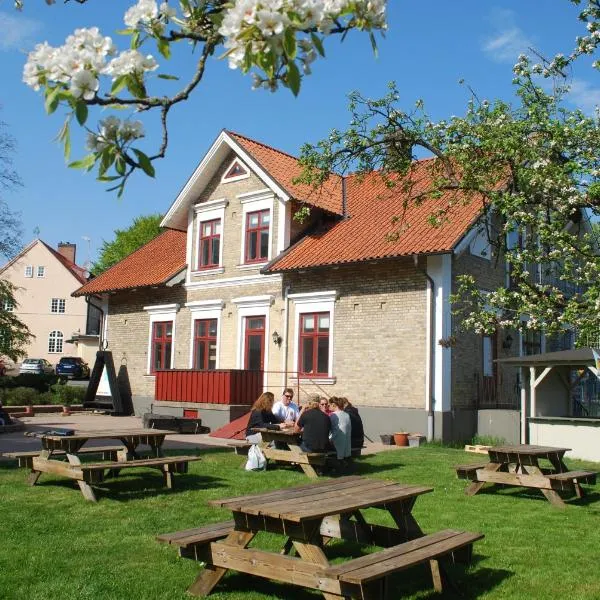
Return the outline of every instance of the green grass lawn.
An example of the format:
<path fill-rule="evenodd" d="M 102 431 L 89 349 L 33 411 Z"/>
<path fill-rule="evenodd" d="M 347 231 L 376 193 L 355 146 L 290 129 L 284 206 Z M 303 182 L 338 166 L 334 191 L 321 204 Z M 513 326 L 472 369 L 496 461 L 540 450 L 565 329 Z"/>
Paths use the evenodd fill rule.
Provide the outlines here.
<path fill-rule="evenodd" d="M 104 483 L 97 505 L 85 501 L 74 482 L 43 474 L 37 487 L 26 486 L 26 471 L 0 462 L 0 598 L 13 600 L 60 599 L 174 600 L 191 598 L 185 591 L 201 568 L 195 562 L 178 558 L 176 548 L 155 542 L 155 535 L 231 518 L 229 512 L 208 506 L 207 500 L 303 484 L 309 481 L 299 470 L 280 468 L 258 473 L 243 471 L 243 458 L 228 451 L 202 452 L 203 461 L 190 464 L 190 474 L 176 477 L 176 490 L 166 490 L 158 473 L 138 471 Z M 459 450 L 440 447 L 424 447 L 386 452 L 358 460 L 355 473 L 370 477 L 385 478 L 404 483 L 431 485 L 435 492 L 418 497 L 413 514 L 426 533 L 448 528 L 483 532 L 486 537 L 475 545 L 473 566 L 468 570 L 458 566 L 451 574 L 465 598 L 540 599 L 545 598 L 600 599 L 600 580 L 596 566 L 600 537 L 600 485 L 585 488 L 589 492 L 584 500 L 570 500 L 566 509 L 555 508 L 538 492 L 514 488 L 481 492 L 472 498 L 464 496 L 465 481 L 456 479 L 452 466 L 483 458 Z M 310 599 L 322 597 L 319 593 L 234 573 L 226 576 L 210 597 L 220 600 Z M 427 568 L 418 568 L 395 575 L 396 598 L 435 598 Z M 359 554 L 359 548 L 336 541 L 327 550 L 332 559 Z M 256 537 L 256 545 L 273 550 L 280 549 L 281 537 L 263 534 Z M 391 519 L 383 511 L 367 510 L 367 519 L 391 525 Z M 568 461 L 570 469 L 600 466 Z"/>

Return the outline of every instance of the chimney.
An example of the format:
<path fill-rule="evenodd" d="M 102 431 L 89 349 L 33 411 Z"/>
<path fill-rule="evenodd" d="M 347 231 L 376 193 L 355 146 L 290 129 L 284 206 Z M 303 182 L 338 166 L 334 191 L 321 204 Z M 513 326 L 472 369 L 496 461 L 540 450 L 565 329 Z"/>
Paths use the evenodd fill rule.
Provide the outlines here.
<path fill-rule="evenodd" d="M 75 264 L 76 245 L 69 242 L 59 242 L 58 247 L 58 252 L 65 258 Z"/>

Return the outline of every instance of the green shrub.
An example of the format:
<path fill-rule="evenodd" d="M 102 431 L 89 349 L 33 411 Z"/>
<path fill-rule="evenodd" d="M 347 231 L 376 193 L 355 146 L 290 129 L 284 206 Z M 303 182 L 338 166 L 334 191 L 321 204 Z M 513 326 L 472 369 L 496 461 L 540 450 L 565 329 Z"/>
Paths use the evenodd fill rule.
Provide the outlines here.
<path fill-rule="evenodd" d="M 53 374 L 47 374 L 41 375 L 30 373 L 26 373 L 11 377 L 4 377 L 0 378 L 0 388 L 10 389 L 20 387 L 34 388 L 36 390 L 41 393 L 48 391 L 51 385 L 55 384 L 58 380 L 57 376 Z"/>
<path fill-rule="evenodd" d="M 493 436 L 484 436 L 476 434 L 472 439 L 470 443 L 474 445 L 496 446 L 500 446 L 506 444 L 505 438 Z"/>
<path fill-rule="evenodd" d="M 86 391 L 85 388 L 77 386 L 70 386 L 59 383 L 51 386 L 51 391 L 57 400 L 53 403 L 65 405 L 79 404 L 82 403 Z"/>
<path fill-rule="evenodd" d="M 2 390 L 3 399 L 2 397 L 3 404 L 10 406 L 16 406 L 31 405 L 38 402 L 39 392 L 31 387 L 25 387 L 21 386 L 10 389 L 6 389 Z"/>

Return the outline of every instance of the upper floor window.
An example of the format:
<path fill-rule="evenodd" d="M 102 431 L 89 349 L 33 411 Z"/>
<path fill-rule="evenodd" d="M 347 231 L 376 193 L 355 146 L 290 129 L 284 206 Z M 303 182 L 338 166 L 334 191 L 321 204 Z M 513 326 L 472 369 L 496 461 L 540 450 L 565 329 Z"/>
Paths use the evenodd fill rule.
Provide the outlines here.
<path fill-rule="evenodd" d="M 245 263 L 260 262 L 268 261 L 269 251 L 270 209 L 251 212 L 247 213 L 245 243 Z"/>
<path fill-rule="evenodd" d="M 324 312 L 320 313 L 300 314 L 299 351 L 299 363 L 298 370 L 300 375 L 309 376 L 327 376 L 329 372 L 330 317 L 330 312 Z"/>
<path fill-rule="evenodd" d="M 248 169 L 236 158 L 230 165 L 223 176 L 222 181 L 226 183 L 246 178 L 250 176 Z"/>
<path fill-rule="evenodd" d="M 7 299 L 6 301 L 5 299 L 2 305 L 3 310 L 7 312 L 13 312 L 14 310 L 14 305 L 11 301 Z"/>
<path fill-rule="evenodd" d="M 205 221 L 200 223 L 200 237 L 198 255 L 198 268 L 202 269 L 218 267 L 220 259 L 221 219 L 213 219 L 215 220 Z"/>
<path fill-rule="evenodd" d="M 48 346 L 48 353 L 63 353 L 63 343 L 64 337 L 61 331 L 56 330 L 49 333 Z"/>
<path fill-rule="evenodd" d="M 42 278 L 45 277 L 45 266 L 38 266 L 36 275 L 38 278 Z"/>
<path fill-rule="evenodd" d="M 59 313 L 61 314 L 65 313 L 66 302 L 65 299 L 59 298 L 52 298 L 51 303 L 51 312 L 54 313 Z"/>
<path fill-rule="evenodd" d="M 25 267 L 24 276 L 28 278 L 32 278 L 33 276 L 33 267 L 32 265 L 28 265 Z"/>
<path fill-rule="evenodd" d="M 173 332 L 173 321 L 157 321 L 152 323 L 151 356 L 151 374 L 160 369 L 170 369 L 171 367 Z"/>

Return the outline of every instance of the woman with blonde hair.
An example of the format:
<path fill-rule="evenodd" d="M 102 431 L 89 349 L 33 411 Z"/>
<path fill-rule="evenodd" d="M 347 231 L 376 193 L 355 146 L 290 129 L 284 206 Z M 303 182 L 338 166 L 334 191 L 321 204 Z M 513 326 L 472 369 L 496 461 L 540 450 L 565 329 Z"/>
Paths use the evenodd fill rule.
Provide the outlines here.
<path fill-rule="evenodd" d="M 246 439 L 253 444 L 261 443 L 262 439 L 260 432 L 255 431 L 257 428 L 278 429 L 283 429 L 289 426 L 289 424 L 281 421 L 277 416 L 273 414 L 272 410 L 274 402 L 274 395 L 270 392 L 263 392 L 252 406 L 249 420 L 246 431 Z"/>

